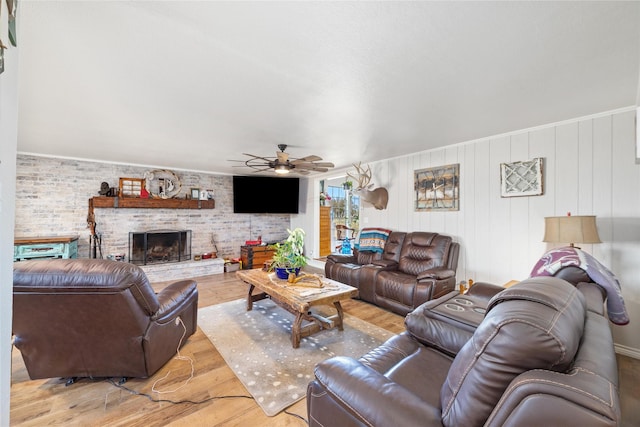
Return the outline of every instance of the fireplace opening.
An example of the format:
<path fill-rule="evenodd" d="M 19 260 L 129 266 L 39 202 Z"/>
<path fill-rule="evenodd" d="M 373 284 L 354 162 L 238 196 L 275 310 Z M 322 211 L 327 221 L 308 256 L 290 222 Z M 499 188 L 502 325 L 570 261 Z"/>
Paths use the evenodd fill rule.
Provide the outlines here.
<path fill-rule="evenodd" d="M 191 230 L 156 230 L 144 232 L 129 232 L 129 262 L 138 265 L 145 265 L 157 263 L 178 262 L 191 259 Z"/>

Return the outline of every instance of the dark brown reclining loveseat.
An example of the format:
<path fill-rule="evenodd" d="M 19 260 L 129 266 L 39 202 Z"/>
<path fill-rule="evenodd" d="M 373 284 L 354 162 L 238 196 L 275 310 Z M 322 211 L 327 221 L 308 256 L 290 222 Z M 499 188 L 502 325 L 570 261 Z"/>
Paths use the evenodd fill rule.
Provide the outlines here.
<path fill-rule="evenodd" d="M 132 264 L 107 260 L 83 259 L 56 259 L 18 262 L 14 264 L 13 303 L 13 332 L 15 345 L 20 351 L 31 379 L 60 377 L 64 378 L 87 377 L 150 377 L 176 354 L 177 350 L 197 328 L 198 291 L 194 280 L 179 281 L 167 286 L 156 296 L 143 270 Z"/>
<path fill-rule="evenodd" d="M 620 420 L 617 365 L 610 328 L 603 312 L 604 294 L 595 283 L 581 283 L 576 286 L 556 277 L 535 277 L 495 294 L 488 303 L 481 295 L 451 293 L 424 304 L 406 317 L 406 330 L 359 359 L 335 357 L 320 363 L 315 370 L 316 379 L 309 384 L 307 398 L 309 425 L 314 426 L 534 426 L 580 425 L 585 426 L 616 426 Z M 476 291 L 487 291 L 480 285 Z"/>
<path fill-rule="evenodd" d="M 408 233 L 395 231 L 390 233 L 382 253 L 354 250 L 354 255 L 329 255 L 325 264 L 325 277 L 359 288 L 359 298 L 390 310 L 401 315 L 405 315 L 426 301 L 436 298 L 455 289 L 459 246 L 450 236 L 428 232 L 414 232 Z"/>

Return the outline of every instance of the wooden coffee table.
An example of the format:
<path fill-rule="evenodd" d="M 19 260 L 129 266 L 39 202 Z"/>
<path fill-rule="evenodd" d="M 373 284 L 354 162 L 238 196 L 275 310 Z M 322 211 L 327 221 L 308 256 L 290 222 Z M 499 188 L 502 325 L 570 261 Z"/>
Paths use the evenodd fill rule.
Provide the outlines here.
<path fill-rule="evenodd" d="M 249 285 L 247 300 L 247 311 L 253 310 L 253 302 L 270 297 L 276 304 L 293 314 L 295 318 L 292 328 L 292 348 L 298 348 L 302 337 L 306 337 L 321 330 L 337 327 L 339 330 L 343 330 L 343 312 L 340 301 L 357 296 L 358 292 L 356 288 L 322 277 L 323 288 L 311 286 L 316 282 L 301 282 L 297 285 L 280 279 L 273 273 L 269 273 L 259 269 L 237 271 L 236 275 Z M 337 313 L 330 316 L 324 316 L 311 312 L 311 307 L 320 305 L 333 305 Z M 303 320 L 312 322 L 302 327 Z M 253 294 L 256 289 L 260 293 Z"/>

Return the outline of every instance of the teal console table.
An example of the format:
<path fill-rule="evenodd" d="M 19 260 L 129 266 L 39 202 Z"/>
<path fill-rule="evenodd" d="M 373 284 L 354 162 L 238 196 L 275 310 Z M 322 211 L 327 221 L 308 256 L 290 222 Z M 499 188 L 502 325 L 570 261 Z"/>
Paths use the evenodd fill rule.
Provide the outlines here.
<path fill-rule="evenodd" d="M 48 237 L 14 238 L 14 261 L 45 258 L 77 258 L 78 250 L 78 235 L 71 236 L 54 236 Z"/>

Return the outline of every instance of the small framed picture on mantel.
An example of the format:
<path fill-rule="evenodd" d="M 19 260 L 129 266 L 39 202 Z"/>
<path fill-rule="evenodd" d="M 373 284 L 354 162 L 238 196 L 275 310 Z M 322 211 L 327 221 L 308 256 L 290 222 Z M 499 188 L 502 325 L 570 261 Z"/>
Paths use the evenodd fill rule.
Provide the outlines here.
<path fill-rule="evenodd" d="M 198 188 L 191 188 L 191 199 L 196 200 L 198 200 L 200 196 L 200 189 Z"/>

